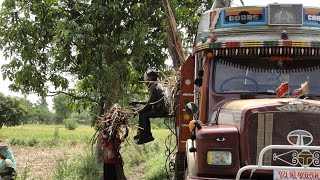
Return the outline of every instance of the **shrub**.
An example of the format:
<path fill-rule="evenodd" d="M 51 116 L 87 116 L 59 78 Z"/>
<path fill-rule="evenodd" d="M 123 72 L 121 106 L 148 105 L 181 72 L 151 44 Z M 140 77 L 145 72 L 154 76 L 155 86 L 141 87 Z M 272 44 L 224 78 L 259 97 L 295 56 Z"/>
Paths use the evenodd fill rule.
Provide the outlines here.
<path fill-rule="evenodd" d="M 100 180 L 102 177 L 102 171 L 103 169 L 102 164 L 97 164 L 95 157 L 93 153 L 89 151 L 84 155 L 77 158 L 71 161 L 63 161 L 59 162 L 58 168 L 54 171 L 53 179 L 58 180 L 64 179 L 65 180 L 81 179 L 82 180 Z"/>
<path fill-rule="evenodd" d="M 75 130 L 77 128 L 78 124 L 76 120 L 77 119 L 72 118 L 68 118 L 64 120 L 64 124 L 66 129 L 71 130 Z"/>
<path fill-rule="evenodd" d="M 30 147 L 36 146 L 39 142 L 37 139 L 33 137 L 32 139 L 28 140 L 28 142 L 27 142 Z"/>
<path fill-rule="evenodd" d="M 14 137 L 10 139 L 9 138 L 9 143 L 10 145 L 23 146 L 28 146 L 32 147 L 37 145 L 38 143 L 39 145 L 39 140 L 34 137 L 30 139 L 19 139 Z"/>
<path fill-rule="evenodd" d="M 25 141 L 26 140 L 20 139 L 13 137 L 13 138 L 9 140 L 9 144 L 12 145 L 22 145 L 23 146 L 27 144 Z"/>
<path fill-rule="evenodd" d="M 12 145 L 16 145 L 16 142 L 17 140 L 14 136 L 13 138 L 9 139 L 9 144 Z"/>

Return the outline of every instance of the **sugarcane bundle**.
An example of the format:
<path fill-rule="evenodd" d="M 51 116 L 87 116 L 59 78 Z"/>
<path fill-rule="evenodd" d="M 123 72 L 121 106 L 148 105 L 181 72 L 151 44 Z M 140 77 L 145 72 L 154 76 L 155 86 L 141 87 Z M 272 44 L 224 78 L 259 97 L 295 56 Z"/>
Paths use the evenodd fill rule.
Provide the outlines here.
<path fill-rule="evenodd" d="M 171 73 L 165 77 L 164 81 L 169 93 L 171 94 L 175 94 L 175 92 L 176 92 L 178 88 L 178 84 L 180 83 L 180 71 L 178 71 L 173 69 L 169 72 Z"/>
<path fill-rule="evenodd" d="M 91 140 L 92 144 L 94 144 L 100 136 L 107 140 L 114 138 L 120 139 L 122 142 L 127 138 L 129 131 L 130 124 L 129 121 L 133 116 L 134 115 L 132 111 L 123 108 L 116 104 L 115 104 L 106 112 L 101 116 L 97 117 L 96 126 L 96 131 Z"/>
<path fill-rule="evenodd" d="M 180 78 L 180 71 L 172 69 L 169 74 L 165 76 L 166 77 L 162 80 L 164 83 L 164 85 L 166 89 L 165 93 L 166 93 L 167 102 L 169 103 L 169 108 L 168 108 L 170 112 L 171 113 L 175 111 L 175 109 L 174 105 L 176 100 L 176 96 L 179 90 Z"/>

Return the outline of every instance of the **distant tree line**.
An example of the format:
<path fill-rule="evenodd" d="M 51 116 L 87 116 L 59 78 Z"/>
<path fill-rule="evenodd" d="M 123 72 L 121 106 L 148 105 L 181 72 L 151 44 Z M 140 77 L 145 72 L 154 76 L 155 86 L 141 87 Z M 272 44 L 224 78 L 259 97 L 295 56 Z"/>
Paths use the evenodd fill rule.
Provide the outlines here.
<path fill-rule="evenodd" d="M 31 102 L 25 98 L 14 97 L 5 95 L 0 92 L 0 128 L 4 126 L 13 126 L 23 124 L 63 124 L 67 120 L 73 119 L 78 123 L 86 124 L 90 124 L 92 116 L 89 112 L 89 110 L 75 111 L 74 112 L 71 99 L 68 95 L 60 94 L 54 97 L 53 104 L 54 111 L 52 112 L 49 110 L 47 102 L 44 98 L 40 99 L 38 102 L 34 103 Z"/>

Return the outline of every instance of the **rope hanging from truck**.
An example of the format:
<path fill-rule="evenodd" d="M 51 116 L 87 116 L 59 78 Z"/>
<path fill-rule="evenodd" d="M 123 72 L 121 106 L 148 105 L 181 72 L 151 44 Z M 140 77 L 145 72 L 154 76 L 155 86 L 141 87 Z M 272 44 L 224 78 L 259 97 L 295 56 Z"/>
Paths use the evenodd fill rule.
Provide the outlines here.
<path fill-rule="evenodd" d="M 165 164 L 166 171 L 167 175 L 167 179 L 169 180 L 169 171 L 171 172 L 174 172 L 175 168 L 174 161 L 171 160 L 172 156 L 175 151 L 177 147 L 177 143 L 176 141 L 177 137 L 176 135 L 176 131 L 175 127 L 174 129 L 171 128 L 173 124 L 173 128 L 175 126 L 174 117 L 166 117 L 165 121 L 164 122 L 167 127 L 170 131 L 171 133 L 166 137 L 165 142 L 166 149 L 165 151 L 165 155 L 167 156 Z M 169 168 L 169 170 L 167 169 Z"/>

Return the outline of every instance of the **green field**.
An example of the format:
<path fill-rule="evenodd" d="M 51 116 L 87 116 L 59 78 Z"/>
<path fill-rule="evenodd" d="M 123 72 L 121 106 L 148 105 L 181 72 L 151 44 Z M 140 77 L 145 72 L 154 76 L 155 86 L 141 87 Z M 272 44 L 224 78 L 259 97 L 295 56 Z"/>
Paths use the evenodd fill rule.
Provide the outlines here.
<path fill-rule="evenodd" d="M 62 143 L 75 142 L 88 143 L 93 135 L 94 129 L 89 126 L 81 125 L 74 130 L 68 130 L 62 125 L 19 125 L 21 126 L 9 127 L 3 127 L 0 131 L 0 139 L 4 139 L 8 142 L 12 141 L 12 139 L 15 139 L 27 141 L 34 139 L 38 140 L 41 146 L 46 146 L 45 143 L 50 141 L 53 139 L 58 139 Z"/>
<path fill-rule="evenodd" d="M 67 130 L 63 125 L 22 125 L 21 126 L 11 127 L 3 127 L 0 131 L 0 139 L 5 141 L 18 151 L 24 147 L 32 146 L 33 150 L 39 149 L 41 151 L 48 147 L 49 149 L 48 153 L 50 153 L 50 148 L 58 149 L 57 148 L 68 150 L 77 146 L 86 147 L 86 152 L 77 158 L 58 160 L 59 165 L 52 169 L 52 179 L 100 179 L 102 171 L 102 165 L 96 164 L 95 157 L 91 150 L 90 140 L 94 133 L 94 129 L 89 126 L 80 125 L 74 130 Z M 137 145 L 133 142 L 132 137 L 135 133 L 135 130 L 132 131 L 126 141 L 122 144 L 121 153 L 123 158 L 126 177 L 137 176 L 138 167 L 141 178 L 148 180 L 159 180 L 166 179 L 167 173 L 166 175 L 165 163 L 167 158 L 166 153 L 165 139 L 171 133 L 166 129 L 153 129 L 152 131 L 155 138 L 153 142 L 142 145 Z M 36 177 L 39 179 L 46 179 L 49 177 Z M 21 174 L 19 179 L 24 179 Z M 140 172 L 142 168 L 143 172 Z"/>

